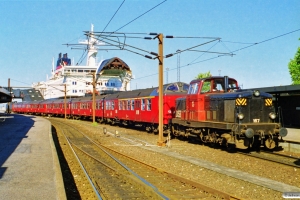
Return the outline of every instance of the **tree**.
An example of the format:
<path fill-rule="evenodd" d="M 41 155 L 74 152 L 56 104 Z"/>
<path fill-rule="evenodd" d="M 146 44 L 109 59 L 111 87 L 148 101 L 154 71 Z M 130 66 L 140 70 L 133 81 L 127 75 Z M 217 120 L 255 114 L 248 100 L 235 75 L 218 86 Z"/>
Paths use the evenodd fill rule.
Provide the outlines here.
<path fill-rule="evenodd" d="M 200 73 L 196 76 L 198 77 L 195 77 L 195 79 L 199 79 L 208 77 L 212 76 L 209 70 L 208 72 L 204 73 Z"/>
<path fill-rule="evenodd" d="M 293 85 L 300 84 L 300 47 L 298 47 L 298 49 L 295 55 L 294 59 L 291 59 L 288 65 L 290 76 L 291 74 L 292 83 Z M 300 41 L 300 38 L 299 39 Z"/>

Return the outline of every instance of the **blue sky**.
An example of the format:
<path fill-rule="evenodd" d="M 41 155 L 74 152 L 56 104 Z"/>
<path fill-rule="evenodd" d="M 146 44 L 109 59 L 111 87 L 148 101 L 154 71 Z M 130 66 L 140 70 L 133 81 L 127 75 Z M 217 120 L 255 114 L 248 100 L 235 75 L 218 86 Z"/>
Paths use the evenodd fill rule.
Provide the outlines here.
<path fill-rule="evenodd" d="M 208 1 L 202 0 L 140 0 L 126 0 L 107 27 L 106 31 L 141 33 L 157 32 L 165 35 L 199 37 L 220 37 L 221 40 L 198 47 L 197 50 L 227 53 L 234 52 L 235 56 L 223 56 L 215 58 L 218 54 L 187 51 L 180 54 L 180 81 L 188 83 L 199 74 L 210 71 L 214 75 L 225 75 L 235 78 L 245 88 L 287 85 L 292 84 L 288 69 L 288 63 L 294 56 L 300 44 L 300 11 L 300 2 L 296 0 L 215 0 Z M 73 49 L 62 44 L 71 43 L 77 43 L 79 39 L 84 39 L 83 31 L 90 31 L 90 26 L 94 23 L 94 31 L 102 31 L 124 0 L 72 1 L 50 1 L 46 0 L 34 1 L 6 1 L 0 0 L 0 38 L 1 42 L 0 49 L 0 86 L 6 86 L 10 77 L 12 86 L 30 86 L 34 82 L 43 81 L 50 75 L 52 67 L 52 57 L 56 60 L 59 53 L 68 53 L 69 57 L 76 62 L 81 58 L 82 51 Z M 135 77 L 131 84 L 132 89 L 158 86 L 158 62 L 127 51 L 98 51 L 98 57 L 103 58 L 119 57 L 130 66 Z M 209 41 L 202 39 L 196 39 L 178 38 L 170 39 L 164 38 L 164 55 L 188 48 Z M 133 39 L 127 38 L 126 43 L 147 51 L 158 52 L 158 40 L 151 40 Z M 177 82 L 177 55 L 164 59 L 164 69 L 169 68 L 168 77 L 168 82 Z M 296 30 L 298 31 L 261 43 L 261 42 Z M 147 13 L 127 25 L 126 24 L 146 12 Z M 235 51 L 248 46 L 254 43 L 259 43 L 239 51 Z M 162 4 L 148 12 L 147 11 L 162 2 Z M 166 82 L 166 72 L 163 80 Z"/>

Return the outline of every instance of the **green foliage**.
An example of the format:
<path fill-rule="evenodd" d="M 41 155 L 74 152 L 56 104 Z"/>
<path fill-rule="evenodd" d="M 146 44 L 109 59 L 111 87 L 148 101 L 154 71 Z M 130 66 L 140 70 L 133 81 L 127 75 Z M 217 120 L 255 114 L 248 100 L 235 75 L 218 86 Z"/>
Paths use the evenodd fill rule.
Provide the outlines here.
<path fill-rule="evenodd" d="M 209 70 L 208 72 L 204 73 L 200 73 L 197 75 L 198 76 L 194 78 L 196 79 L 200 79 L 212 76 Z"/>
<path fill-rule="evenodd" d="M 210 82 L 204 82 L 202 88 L 201 92 L 209 92 L 210 90 L 210 86 L 211 88 Z"/>
<path fill-rule="evenodd" d="M 292 83 L 293 85 L 300 84 L 300 47 L 298 47 L 298 49 L 295 55 L 294 59 L 291 59 L 288 65 L 290 76 L 291 74 Z M 300 41 L 300 38 L 299 39 Z"/>

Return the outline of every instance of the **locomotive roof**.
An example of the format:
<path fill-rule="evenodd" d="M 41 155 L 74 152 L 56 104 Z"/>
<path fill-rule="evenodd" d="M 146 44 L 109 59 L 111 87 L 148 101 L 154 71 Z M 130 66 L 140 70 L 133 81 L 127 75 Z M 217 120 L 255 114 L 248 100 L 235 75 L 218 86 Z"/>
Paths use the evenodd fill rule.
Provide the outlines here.
<path fill-rule="evenodd" d="M 238 91 L 223 93 L 210 93 L 209 95 L 211 99 L 220 99 L 220 98 L 224 99 L 228 99 L 245 98 L 249 98 L 253 97 L 253 90 L 236 90 Z M 260 92 L 260 96 L 263 97 L 268 98 L 272 98 L 272 95 L 268 93 L 262 92 Z"/>
<path fill-rule="evenodd" d="M 141 89 L 123 92 L 118 93 L 109 95 L 104 99 L 116 99 L 116 98 L 120 99 L 133 98 L 144 97 L 157 96 L 159 95 L 158 91 L 158 87 L 154 87 L 154 88 Z M 165 84 L 163 90 L 165 95 L 176 94 L 186 94 L 188 89 L 188 87 L 189 85 L 183 82 L 177 82 L 173 83 Z"/>
<path fill-rule="evenodd" d="M 116 93 L 97 96 L 95 96 L 96 101 L 97 100 L 102 99 L 118 99 L 139 98 L 144 97 L 144 98 L 153 96 L 157 96 L 159 95 L 158 91 L 158 87 L 155 87 L 151 88 L 141 89 L 129 91 L 121 91 Z M 188 90 L 189 84 L 182 82 L 176 82 L 172 83 L 168 83 L 163 86 L 164 95 L 174 95 L 186 94 Z M 44 104 L 57 103 L 64 103 L 64 98 L 59 98 L 61 99 L 50 99 L 30 102 L 31 104 L 46 103 Z M 67 98 L 66 101 L 67 103 L 70 102 L 74 101 L 79 102 L 90 101 L 92 100 L 92 96 L 87 96 L 89 97 Z M 30 103 L 28 102 L 23 102 L 26 103 Z"/>
<path fill-rule="evenodd" d="M 191 81 L 191 83 L 194 82 L 199 82 L 199 80 L 203 80 L 203 81 L 207 80 L 216 79 L 224 79 L 224 76 L 209 76 L 211 77 L 207 77 L 199 79 L 195 79 Z M 232 78 L 228 77 L 228 79 L 234 80 L 236 79 Z"/>

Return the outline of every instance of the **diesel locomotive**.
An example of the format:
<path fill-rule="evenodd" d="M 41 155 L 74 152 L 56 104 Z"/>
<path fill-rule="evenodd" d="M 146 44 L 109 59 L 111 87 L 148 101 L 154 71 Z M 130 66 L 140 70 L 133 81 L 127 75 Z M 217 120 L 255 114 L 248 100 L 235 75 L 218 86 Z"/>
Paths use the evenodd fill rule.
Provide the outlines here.
<path fill-rule="evenodd" d="M 267 93 L 261 92 L 257 90 L 241 90 L 238 86 L 236 79 L 226 77 L 210 77 L 192 81 L 187 95 L 176 100 L 176 115 L 170 122 L 171 131 L 174 136 L 196 137 L 205 143 L 219 144 L 242 149 L 254 148 L 258 148 L 262 146 L 272 149 L 278 146 L 278 141 L 287 135 L 287 129 L 283 127 L 278 123 L 275 123 L 276 115 L 272 102 L 272 95 Z"/>

